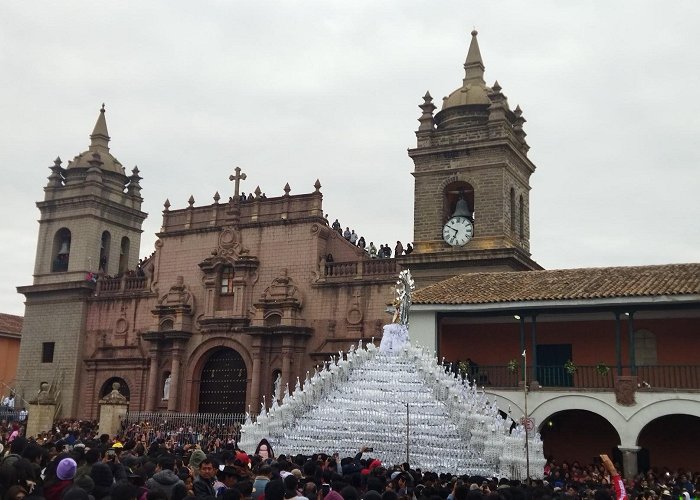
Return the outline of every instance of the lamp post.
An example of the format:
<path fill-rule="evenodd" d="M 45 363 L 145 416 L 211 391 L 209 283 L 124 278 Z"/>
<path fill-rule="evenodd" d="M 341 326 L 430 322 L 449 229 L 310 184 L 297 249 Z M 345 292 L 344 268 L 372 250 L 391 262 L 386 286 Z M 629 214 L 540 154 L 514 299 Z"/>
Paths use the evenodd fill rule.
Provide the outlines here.
<path fill-rule="evenodd" d="M 526 349 L 524 349 L 522 353 L 524 371 L 523 369 L 524 377 L 524 383 L 523 387 L 524 395 L 524 414 L 525 442 L 526 464 L 526 476 L 528 484 L 530 484 L 530 475 L 529 452 L 529 431 L 528 433 L 529 421 L 527 399 L 528 390 L 527 383 L 527 358 Z"/>

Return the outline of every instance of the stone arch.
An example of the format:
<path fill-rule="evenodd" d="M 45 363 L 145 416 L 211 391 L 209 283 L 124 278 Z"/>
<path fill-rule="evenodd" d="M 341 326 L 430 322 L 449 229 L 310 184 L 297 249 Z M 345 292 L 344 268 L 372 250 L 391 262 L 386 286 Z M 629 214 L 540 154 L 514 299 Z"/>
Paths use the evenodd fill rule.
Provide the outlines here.
<path fill-rule="evenodd" d="M 510 213 L 510 230 L 513 235 L 516 231 L 516 195 L 515 188 L 511 186 L 510 191 L 509 205 Z"/>
<path fill-rule="evenodd" d="M 241 356 L 246 366 L 247 374 L 246 394 L 249 399 L 251 392 L 253 369 L 253 361 L 248 348 L 236 339 L 221 337 L 215 337 L 206 340 L 197 346 L 189 357 L 186 363 L 185 382 L 184 398 L 183 405 L 184 411 L 189 411 L 196 412 L 199 405 L 199 377 L 206 363 L 211 355 L 217 350 L 221 348 L 229 348 L 238 352 Z"/>
<path fill-rule="evenodd" d="M 103 230 L 100 240 L 100 253 L 98 263 L 98 270 L 105 273 L 109 272 L 109 259 L 111 247 L 111 233 L 107 230 Z"/>
<path fill-rule="evenodd" d="M 554 457 L 558 460 L 565 461 L 586 460 L 603 452 L 613 457 L 617 452 L 620 441 L 620 434 L 606 418 L 597 413 L 582 409 L 572 407 L 553 414 L 541 422 L 539 429 L 544 445 L 544 452 L 546 457 Z"/>
<path fill-rule="evenodd" d="M 524 196 L 521 194 L 519 197 L 518 212 L 519 210 L 518 232 L 520 239 L 525 239 L 525 211 Z"/>
<path fill-rule="evenodd" d="M 120 250 L 118 272 L 120 273 L 124 273 L 128 271 L 130 251 L 130 239 L 126 236 L 122 236 L 120 244 Z"/>
<path fill-rule="evenodd" d="M 636 447 L 639 436 L 644 427 L 653 421 L 660 417 L 677 414 L 700 417 L 700 401 L 686 397 L 678 397 L 680 398 L 653 402 L 645 406 L 633 414 L 625 428 L 624 437 L 622 432 L 621 434 L 622 443 L 623 447 Z"/>
<path fill-rule="evenodd" d="M 521 405 L 521 403 L 515 400 L 505 396 L 501 393 L 498 394 L 494 393 L 490 393 L 487 391 L 486 393 L 490 396 L 495 397 L 496 403 L 500 411 L 502 411 L 507 414 L 509 413 L 508 411 L 510 408 L 510 415 L 514 420 L 518 420 L 522 414 L 524 416 L 524 410 Z"/>
<path fill-rule="evenodd" d="M 72 232 L 66 227 L 61 227 L 54 235 L 51 259 L 51 272 L 64 272 L 68 271 L 72 240 Z"/>
<path fill-rule="evenodd" d="M 656 467 L 666 467 L 672 470 L 684 469 L 695 470 L 698 464 L 697 451 L 697 444 L 700 440 L 700 417 L 691 415 L 675 413 L 662 416 L 651 421 L 641 429 L 636 442 L 640 448 L 638 455 L 639 470 L 648 470 L 652 464 Z"/>
<path fill-rule="evenodd" d="M 609 422 L 615 430 L 620 438 L 621 442 L 620 444 L 625 445 L 625 441 L 624 434 L 628 424 L 625 418 L 615 407 L 600 399 L 594 396 L 583 394 L 578 394 L 574 395 L 563 395 L 551 398 L 532 408 L 529 415 L 534 418 L 539 429 L 547 419 L 554 414 L 573 409 L 581 410 L 585 410 L 600 416 Z"/>
<path fill-rule="evenodd" d="M 97 397 L 98 402 L 112 391 L 112 383 L 117 382 L 121 384 L 120 393 L 130 400 L 132 395 L 131 392 L 131 388 L 135 387 L 133 382 L 128 375 L 122 374 L 106 377 L 103 381 L 98 392 Z"/>

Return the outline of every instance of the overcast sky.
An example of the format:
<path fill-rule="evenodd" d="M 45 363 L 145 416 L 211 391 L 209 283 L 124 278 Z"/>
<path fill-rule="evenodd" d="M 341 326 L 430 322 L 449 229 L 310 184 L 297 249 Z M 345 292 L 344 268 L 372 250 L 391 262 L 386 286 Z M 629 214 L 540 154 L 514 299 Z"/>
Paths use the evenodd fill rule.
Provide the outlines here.
<path fill-rule="evenodd" d="M 318 177 L 323 187 L 325 212 L 376 243 L 412 240 L 413 165 L 405 150 L 414 146 L 421 97 L 428 89 L 438 102 L 461 84 L 470 31 L 476 26 L 489 86 L 497 79 L 512 108 L 519 103 L 524 112 L 531 158 L 538 167 L 531 179 L 531 249 L 533 258 L 547 269 L 558 268 L 700 262 L 700 98 L 700 1 L 507 2 L 378 0 L 312 1 L 57 1 L 3 2 L 0 11 L 0 160 L 7 178 L 0 188 L 4 207 L 1 244 L 0 312 L 23 314 L 22 299 L 14 287 L 31 284 L 39 215 L 35 202 L 42 199 L 50 164 L 58 154 L 65 162 L 86 148 L 101 103 L 106 102 L 111 151 L 129 171 L 136 164 L 141 171 L 146 220 L 140 254 L 150 254 L 161 219 L 162 204 L 167 197 L 175 208 L 183 208 L 192 194 L 197 205 L 210 204 L 217 189 L 224 198 L 233 192 L 228 176 L 237 165 L 249 175 L 242 188 L 247 193 L 259 185 L 268 196 L 279 196 L 288 181 L 294 194 L 312 191 Z"/>

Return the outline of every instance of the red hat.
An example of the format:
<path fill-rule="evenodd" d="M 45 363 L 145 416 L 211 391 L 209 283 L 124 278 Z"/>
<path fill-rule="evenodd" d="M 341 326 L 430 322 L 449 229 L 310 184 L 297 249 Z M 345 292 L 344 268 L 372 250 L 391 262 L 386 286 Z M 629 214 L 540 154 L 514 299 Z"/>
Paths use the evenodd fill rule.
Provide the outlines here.
<path fill-rule="evenodd" d="M 242 464 L 247 465 L 250 461 L 249 457 L 245 452 L 241 451 L 237 451 L 235 457 L 235 459 L 240 461 Z"/>

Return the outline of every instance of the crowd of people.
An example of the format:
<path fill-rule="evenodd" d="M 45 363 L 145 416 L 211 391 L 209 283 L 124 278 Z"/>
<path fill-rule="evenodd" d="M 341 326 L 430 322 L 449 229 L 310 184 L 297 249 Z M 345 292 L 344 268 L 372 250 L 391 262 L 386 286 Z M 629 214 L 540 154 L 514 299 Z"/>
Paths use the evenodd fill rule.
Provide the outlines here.
<path fill-rule="evenodd" d="M 0 424 L 2 450 L 0 454 L 0 499 L 5 500 L 182 500 L 192 496 L 199 499 L 250 500 L 546 500 L 552 499 L 631 500 L 697 500 L 700 487 L 700 474 L 687 471 L 650 471 L 624 483 L 620 480 L 615 467 L 606 456 L 598 463 L 588 465 L 548 462 L 545 471 L 545 479 L 527 483 L 508 479 L 434 473 L 413 468 L 408 464 L 386 464 L 374 457 L 371 448 L 362 447 L 355 456 L 341 457 L 336 453 L 319 453 L 311 456 L 295 455 L 276 455 L 269 442 L 262 440 L 254 450 L 238 450 L 235 440 L 204 439 L 209 445 L 190 444 L 180 445 L 168 432 L 150 436 L 127 428 L 117 436 L 99 435 L 95 421 L 66 420 L 56 424 L 53 429 L 29 439 L 22 435 L 22 429 L 17 422 Z"/>
<path fill-rule="evenodd" d="M 357 234 L 354 229 L 347 227 L 343 230 L 339 220 L 335 219 L 331 226 L 336 232 L 349 242 L 367 252 L 371 258 L 392 258 L 392 250 L 389 244 L 381 244 L 378 249 L 373 241 L 367 245 L 365 238 Z M 393 250 L 394 257 L 411 254 L 413 250 L 411 243 L 408 243 L 404 249 L 402 242 L 398 240 Z"/>

